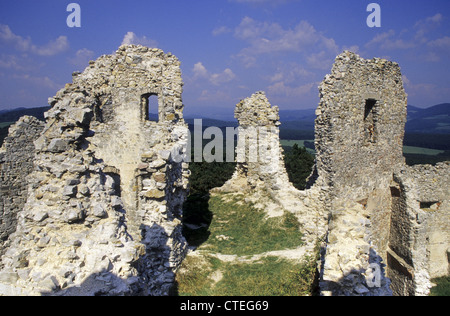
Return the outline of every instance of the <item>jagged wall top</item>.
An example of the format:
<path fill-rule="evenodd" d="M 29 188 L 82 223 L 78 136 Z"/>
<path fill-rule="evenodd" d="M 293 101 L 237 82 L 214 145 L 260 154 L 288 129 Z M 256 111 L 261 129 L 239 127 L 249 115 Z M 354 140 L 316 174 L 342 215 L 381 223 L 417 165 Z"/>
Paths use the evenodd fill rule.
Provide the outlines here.
<path fill-rule="evenodd" d="M 177 57 L 169 53 L 165 54 L 162 50 L 155 48 L 148 48 L 143 46 L 123 45 L 112 55 L 105 55 L 90 63 L 83 73 L 77 72 L 73 73 L 73 82 L 57 93 L 55 97 L 49 99 L 49 104 L 53 106 L 63 99 L 66 94 L 76 91 L 96 97 L 112 94 L 118 94 L 126 92 L 130 94 L 142 96 L 157 95 L 159 106 L 159 122 L 176 122 L 183 119 L 183 105 L 181 99 L 183 83 L 181 76 L 180 63 Z M 47 114 L 51 117 L 52 111 Z M 64 109 L 59 105 L 59 110 Z"/>
<path fill-rule="evenodd" d="M 327 75 L 319 87 L 321 100 L 316 113 L 317 117 L 315 122 L 316 134 L 317 166 L 319 178 L 326 181 L 322 185 L 335 187 L 336 191 L 342 191 L 346 195 L 349 191 L 353 197 L 365 198 L 366 194 L 380 185 L 380 181 L 390 181 L 394 169 L 404 164 L 403 149 L 404 128 L 407 116 L 407 97 L 403 85 L 401 70 L 397 63 L 382 59 L 376 58 L 370 60 L 362 58 L 356 54 L 346 51 L 337 57 L 331 73 Z"/>
<path fill-rule="evenodd" d="M 249 126 L 267 126 L 267 127 L 280 125 L 279 118 L 279 110 L 278 106 L 272 107 L 267 98 L 264 92 L 259 91 L 261 92 L 257 92 L 250 97 L 245 99 L 238 103 L 235 109 L 235 118 L 239 120 L 239 125 L 244 127 Z"/>

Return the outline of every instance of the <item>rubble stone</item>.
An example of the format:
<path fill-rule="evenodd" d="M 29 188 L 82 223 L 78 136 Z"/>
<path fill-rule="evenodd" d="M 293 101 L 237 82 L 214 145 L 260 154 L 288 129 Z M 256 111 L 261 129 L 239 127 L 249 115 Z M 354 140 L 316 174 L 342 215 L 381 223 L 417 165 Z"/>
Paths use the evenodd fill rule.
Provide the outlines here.
<path fill-rule="evenodd" d="M 10 196 L 22 196 L 21 203 L 2 200 L 3 205 L 13 205 L 19 217 L 15 233 L 9 236 L 8 247 L 2 259 L 4 267 L 0 294 L 43 295 L 166 295 L 173 284 L 174 276 L 173 272 L 181 262 L 186 250 L 186 242 L 181 232 L 182 207 L 187 194 L 189 172 L 187 163 L 172 162 L 170 153 L 181 155 L 187 144 L 188 129 L 183 119 L 182 86 L 180 63 L 176 57 L 161 50 L 129 45 L 120 47 L 114 55 L 101 57 L 82 72 L 73 77 L 73 81 L 49 100 L 52 107 L 46 114 L 46 124 L 23 118 L 19 124 L 28 124 L 32 132 L 28 135 L 25 128 L 19 128 L 6 142 L 6 152 L 2 153 L 2 177 L 8 174 L 7 166 L 13 154 L 35 166 L 23 166 L 20 181 L 26 183 L 24 176 L 29 174 L 30 191 L 24 185 Z M 17 257 L 23 257 L 27 258 L 26 273 L 21 265 L 15 263 Z M 147 103 L 150 95 L 157 95 L 158 105 Z M 158 112 L 158 122 L 150 121 L 151 111 Z M 158 170 L 155 180 L 150 166 Z M 15 189 L 13 183 L 4 183 L 11 190 Z M 9 152 L 26 150 L 27 154 Z M 164 205 L 165 213 L 159 212 Z"/>

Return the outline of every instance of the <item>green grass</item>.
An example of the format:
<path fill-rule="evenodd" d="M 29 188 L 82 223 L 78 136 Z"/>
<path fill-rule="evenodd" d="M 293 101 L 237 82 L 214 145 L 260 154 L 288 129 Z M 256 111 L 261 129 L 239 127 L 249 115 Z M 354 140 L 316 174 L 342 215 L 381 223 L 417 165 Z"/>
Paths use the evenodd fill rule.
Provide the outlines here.
<path fill-rule="evenodd" d="M 436 156 L 444 152 L 443 150 L 439 150 L 424 148 L 420 147 L 404 146 L 404 148 L 403 150 L 405 154 L 416 154 L 427 155 Z"/>
<path fill-rule="evenodd" d="M 219 194 L 206 197 L 195 196 L 185 205 L 184 216 L 189 219 L 190 224 L 209 224 L 206 235 L 204 230 L 202 236 L 188 229 L 184 231 L 186 238 L 197 242 L 199 254 L 188 256 L 177 273 L 176 280 L 177 287 L 175 294 L 183 296 L 307 296 L 315 294 L 316 264 L 318 257 L 307 257 L 301 262 L 282 259 L 275 257 L 264 257 L 255 261 L 221 261 L 213 254 L 234 255 L 245 258 L 271 251 L 297 248 L 302 245 L 302 235 L 299 224 L 295 217 L 287 211 L 282 217 L 267 218 L 265 212 L 257 209 L 250 203 L 244 203 L 241 198 L 231 195 Z"/>
<path fill-rule="evenodd" d="M 430 296 L 450 296 L 450 276 L 446 276 L 448 277 L 437 278 L 439 279 L 434 279 L 431 281 L 437 285 L 431 289 L 431 293 Z"/>
<path fill-rule="evenodd" d="M 217 283 L 214 289 L 215 294 L 222 296 L 308 296 L 312 294 L 313 290 L 313 282 L 315 275 L 315 265 L 308 259 L 301 264 L 295 264 L 286 260 L 282 260 L 275 257 L 268 257 L 263 259 L 259 263 L 247 264 L 225 264 L 222 268 L 224 272 L 223 279 Z"/>
<path fill-rule="evenodd" d="M 285 212 L 283 217 L 267 218 L 264 211 L 255 209 L 252 204 L 244 203 L 240 203 L 235 197 L 231 197 L 231 201 L 224 201 L 221 194 L 210 197 L 209 208 L 213 215 L 212 221 L 209 229 L 210 235 L 206 245 L 204 245 L 208 250 L 223 254 L 243 256 L 263 253 L 269 251 L 273 251 L 294 248 L 301 245 L 302 234 L 297 220 L 291 213 Z M 223 240 L 221 236 L 225 236 L 227 240 Z"/>
<path fill-rule="evenodd" d="M 0 128 L 8 127 L 14 123 L 15 122 L 0 122 Z"/>
<path fill-rule="evenodd" d="M 315 294 L 316 286 L 314 281 L 316 280 L 316 258 L 308 257 L 301 263 L 295 263 L 274 257 L 270 257 L 264 258 L 255 263 L 229 263 L 223 262 L 215 258 L 209 257 L 204 261 L 195 257 L 189 257 L 183 265 L 184 273 L 177 273 L 177 285 L 178 295 L 183 296 L 311 296 Z M 220 276 L 215 281 L 213 275 Z"/>

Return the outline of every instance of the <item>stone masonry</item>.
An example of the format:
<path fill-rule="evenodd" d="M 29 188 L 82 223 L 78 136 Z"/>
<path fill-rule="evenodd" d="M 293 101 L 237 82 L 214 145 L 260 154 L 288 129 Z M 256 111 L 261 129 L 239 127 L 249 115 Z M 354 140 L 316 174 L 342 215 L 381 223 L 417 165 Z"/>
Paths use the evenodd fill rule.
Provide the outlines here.
<path fill-rule="evenodd" d="M 322 295 L 425 295 L 429 293 L 430 278 L 448 271 L 447 251 L 450 241 L 448 234 L 449 217 L 448 196 L 448 164 L 436 167 L 426 166 L 406 167 L 403 155 L 403 142 L 406 119 L 407 98 L 403 86 L 400 68 L 396 63 L 376 58 L 368 61 L 349 51 L 338 56 L 332 70 L 319 87 L 321 100 L 317 110 L 316 129 L 316 181 L 314 185 L 327 190 L 327 206 L 330 218 L 326 249 L 322 264 L 320 285 Z M 434 209 L 428 212 L 420 209 L 420 205 L 427 208 L 429 203 Z"/>
<path fill-rule="evenodd" d="M 274 216 L 273 209 L 289 211 L 296 215 L 305 234 L 304 242 L 311 251 L 318 242 L 322 245 L 320 268 L 320 290 L 322 295 L 347 296 L 427 295 L 430 287 L 430 278 L 448 274 L 449 223 L 448 188 L 449 165 L 406 167 L 403 155 L 403 143 L 407 104 L 400 68 L 396 63 L 381 59 L 365 60 L 348 51 L 338 56 L 332 70 L 319 87 L 321 100 L 316 113 L 316 166 L 310 178 L 310 188 L 299 192 L 290 184 L 284 167 L 278 129 L 279 124 L 278 107 L 272 107 L 263 92 L 258 92 L 236 105 L 235 115 L 239 122 L 236 172 L 223 187 L 214 191 L 243 193 L 246 200 L 251 200 L 266 210 L 270 216 Z"/>
<path fill-rule="evenodd" d="M 431 287 L 430 279 L 450 275 L 450 211 L 450 162 L 436 164 L 436 166 L 422 165 L 411 167 L 405 167 L 395 173 L 393 185 L 391 186 L 392 200 L 392 214 L 390 230 L 389 246 L 387 250 L 388 258 L 388 275 L 392 282 L 391 287 L 395 294 L 408 296 L 427 295 Z"/>
<path fill-rule="evenodd" d="M 0 294 L 13 295 L 167 295 L 173 284 L 175 270 L 183 259 L 187 244 L 181 232 L 182 206 L 187 195 L 189 170 L 181 158 L 186 150 L 188 130 L 182 115 L 183 106 L 181 98 L 183 82 L 181 78 L 180 63 L 176 57 L 161 51 L 140 46 L 122 46 L 114 55 L 101 57 L 90 65 L 83 73 L 74 73 L 73 81 L 49 100 L 52 107 L 46 114 L 46 127 L 35 143 L 36 149 L 35 168 L 30 177 L 30 188 L 24 209 L 19 213 L 17 230 L 10 238 L 10 245 L 3 257 L 4 268 L 0 273 Z M 150 121 L 152 109 L 158 113 L 158 122 Z M 157 96 L 157 104 L 150 104 L 150 96 Z"/>
<path fill-rule="evenodd" d="M 234 186 L 236 190 L 254 190 L 257 188 L 264 188 L 268 190 L 280 191 L 285 185 L 290 185 L 284 165 L 281 146 L 279 140 L 279 108 L 271 106 L 264 92 L 258 92 L 237 104 L 235 111 L 235 116 L 239 122 L 238 133 L 237 160 L 237 165 L 235 173 L 230 181 L 225 184 L 224 188 L 233 191 L 232 187 Z"/>
<path fill-rule="evenodd" d="M 322 292 L 331 295 L 371 294 L 380 295 L 389 293 L 388 283 L 383 276 L 382 286 L 370 287 L 365 280 L 371 278 L 369 264 L 386 262 L 385 248 L 389 233 L 390 211 L 390 185 L 394 171 L 402 167 L 404 163 L 403 152 L 403 142 L 407 102 L 406 94 L 403 88 L 402 75 L 398 64 L 381 59 L 366 60 L 351 52 L 345 52 L 336 58 L 331 74 L 326 76 L 320 87 L 320 103 L 316 113 L 316 165 L 318 177 L 316 185 L 325 188 L 329 188 L 328 195 L 331 219 L 322 282 Z M 372 232 L 376 232 L 376 237 L 372 236 Z"/>
<path fill-rule="evenodd" d="M 283 152 L 279 137 L 279 108 L 270 104 L 264 92 L 258 92 L 241 101 L 235 108 L 235 116 L 239 123 L 238 131 L 237 164 L 235 172 L 231 179 L 220 188 L 213 190 L 221 192 L 230 192 L 245 194 L 245 198 L 254 202 L 266 211 L 269 216 L 281 216 L 285 210 L 292 213 L 297 217 L 304 234 L 303 242 L 311 254 L 319 240 L 325 237 L 327 229 L 327 216 L 324 206 L 325 201 L 320 192 L 320 188 L 316 187 L 303 191 L 297 190 L 290 182 L 284 165 Z"/>
<path fill-rule="evenodd" d="M 46 114 L 45 124 L 26 116 L 12 127 L 0 154 L 1 190 L 0 229 L 3 251 L 0 274 L 0 295 L 168 295 L 174 281 L 174 273 L 185 256 L 187 245 L 182 233 L 182 206 L 188 193 L 189 165 L 183 159 L 187 154 L 188 130 L 183 118 L 181 64 L 174 55 L 140 46 L 122 46 L 113 56 L 101 56 L 82 73 L 73 73 L 73 81 L 49 100 L 52 107 Z M 285 169 L 279 137 L 279 109 L 271 106 L 264 92 L 258 92 L 236 105 L 235 115 L 239 122 L 236 171 L 223 187 L 212 190 L 245 195 L 244 199 L 265 210 L 270 217 L 282 216 L 285 211 L 293 213 L 299 221 L 304 237 L 299 243 L 302 253 L 311 254 L 319 243 L 322 248 L 319 266 L 321 295 L 369 296 L 382 295 L 428 295 L 432 278 L 449 275 L 450 241 L 449 163 L 407 167 L 402 152 L 407 103 L 399 64 L 382 59 L 366 60 L 351 52 L 345 52 L 337 57 L 331 72 L 320 85 L 320 103 L 316 113 L 316 165 L 310 177 L 308 190 L 299 191 L 290 183 Z M 156 121 L 152 120 L 152 112 L 158 112 Z"/>
<path fill-rule="evenodd" d="M 24 116 L 9 129 L 9 134 L 0 150 L 0 258 L 3 253 L 3 243 L 8 240 L 9 235 L 15 231 L 17 224 L 17 213 L 22 210 L 26 202 L 28 189 L 27 178 L 33 169 L 34 153 L 34 146 L 33 142 L 38 138 L 44 127 L 43 123 L 33 117 Z"/>

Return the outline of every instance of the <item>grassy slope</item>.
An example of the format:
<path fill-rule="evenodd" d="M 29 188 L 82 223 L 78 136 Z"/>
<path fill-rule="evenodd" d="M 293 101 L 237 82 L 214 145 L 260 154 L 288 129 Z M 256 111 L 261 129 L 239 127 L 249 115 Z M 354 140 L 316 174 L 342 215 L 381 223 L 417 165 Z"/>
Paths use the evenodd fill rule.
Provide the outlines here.
<path fill-rule="evenodd" d="M 219 255 L 233 255 L 240 258 L 249 258 L 253 255 L 272 251 L 296 248 L 300 246 L 302 236 L 298 223 L 292 214 L 285 213 L 283 217 L 273 218 L 266 218 L 265 212 L 255 209 L 252 204 L 245 203 L 238 197 L 227 195 L 205 196 L 199 197 L 185 208 L 185 217 L 193 219 L 203 218 L 202 224 L 206 224 L 210 221 L 210 227 L 193 230 L 185 227 L 185 234 L 189 242 L 198 243 L 203 240 L 195 255 L 188 256 L 177 275 L 178 294 L 196 296 L 202 295 L 227 296 L 289 296 L 312 295 L 316 268 L 316 258 L 307 258 L 301 263 L 270 256 L 254 261 L 245 261 L 237 259 L 231 262 L 221 260 Z M 206 215 L 199 215 L 199 209 L 203 209 Z M 203 237 L 199 235 L 199 230 L 203 233 Z"/>

